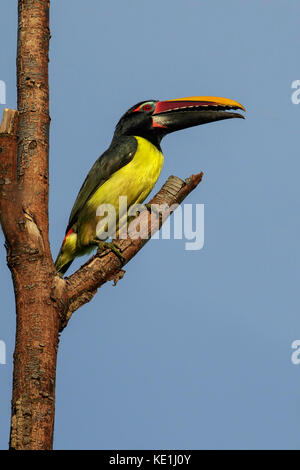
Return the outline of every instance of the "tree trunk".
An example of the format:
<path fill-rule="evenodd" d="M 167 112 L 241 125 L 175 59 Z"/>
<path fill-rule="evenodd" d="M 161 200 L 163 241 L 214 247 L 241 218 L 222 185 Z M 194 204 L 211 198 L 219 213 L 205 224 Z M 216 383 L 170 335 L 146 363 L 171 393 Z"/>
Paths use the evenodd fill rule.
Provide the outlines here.
<path fill-rule="evenodd" d="M 2 151 L 2 161 L 11 166 L 10 182 L 4 188 L 14 198 L 14 210 L 12 206 L 12 197 L 5 199 L 3 193 L 1 210 L 7 246 L 7 262 L 12 273 L 15 295 L 17 319 L 14 365 L 11 430 L 10 439 L 10 449 L 51 449 L 52 443 L 55 399 L 54 401 L 56 360 L 58 340 L 59 322 L 55 304 L 49 300 L 50 296 L 51 283 L 54 273 L 48 237 L 48 183 L 49 117 L 48 66 L 49 32 L 49 2 L 45 0 L 19 0 L 18 16 L 17 86 L 18 96 L 18 122 L 13 127 L 17 134 L 13 133 L 11 137 L 11 146 L 6 148 L 10 155 Z M 19 145 L 15 153 L 16 140 Z"/>

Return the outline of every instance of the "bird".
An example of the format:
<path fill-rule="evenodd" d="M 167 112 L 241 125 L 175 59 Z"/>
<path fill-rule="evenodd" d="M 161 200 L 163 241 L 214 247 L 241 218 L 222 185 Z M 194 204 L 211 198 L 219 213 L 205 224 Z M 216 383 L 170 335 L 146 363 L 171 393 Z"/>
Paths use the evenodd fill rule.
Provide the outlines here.
<path fill-rule="evenodd" d="M 161 145 L 162 138 L 171 133 L 191 127 L 226 119 L 237 118 L 245 119 L 242 114 L 233 111 L 240 110 L 245 111 L 244 107 L 239 103 L 230 99 L 211 96 L 195 96 L 162 101 L 156 100 L 149 100 L 140 102 L 130 108 L 120 119 L 116 126 L 110 146 L 95 162 L 83 183 L 71 211 L 64 238 L 55 263 L 56 270 L 59 275 L 63 276 L 75 258 L 88 253 L 98 246 L 99 250 L 110 247 L 122 260 L 122 256 L 114 244 L 105 241 L 97 229 L 100 217 L 96 215 L 98 206 L 109 204 L 115 208 L 117 218 L 119 214 L 119 196 L 127 196 L 127 204 L 125 211 L 134 204 L 140 204 L 146 199 L 158 180 L 164 161 Z"/>

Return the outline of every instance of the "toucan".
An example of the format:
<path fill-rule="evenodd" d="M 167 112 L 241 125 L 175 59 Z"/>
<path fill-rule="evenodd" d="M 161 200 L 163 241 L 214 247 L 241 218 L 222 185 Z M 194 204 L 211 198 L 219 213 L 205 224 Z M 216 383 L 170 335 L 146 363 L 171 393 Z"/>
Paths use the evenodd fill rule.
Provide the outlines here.
<path fill-rule="evenodd" d="M 119 213 L 119 196 L 127 196 L 127 209 L 133 205 L 142 203 L 147 197 L 153 188 L 160 174 L 164 159 L 160 145 L 163 137 L 175 131 L 216 121 L 234 118 L 245 118 L 240 113 L 232 112 L 237 109 L 245 111 L 244 107 L 237 102 L 226 98 L 207 96 L 196 96 L 163 101 L 151 100 L 140 102 L 128 110 L 121 118 L 116 126 L 112 141 L 109 147 L 95 162 L 87 176 L 79 192 L 70 215 L 64 239 L 55 264 L 58 274 L 62 276 L 68 269 L 75 257 L 83 255 L 89 252 L 97 246 L 101 249 L 109 247 L 118 255 L 120 254 L 113 243 L 106 242 L 96 229 L 100 218 L 97 214 L 97 208 L 102 205 L 110 204 L 115 208 L 117 218 Z"/>

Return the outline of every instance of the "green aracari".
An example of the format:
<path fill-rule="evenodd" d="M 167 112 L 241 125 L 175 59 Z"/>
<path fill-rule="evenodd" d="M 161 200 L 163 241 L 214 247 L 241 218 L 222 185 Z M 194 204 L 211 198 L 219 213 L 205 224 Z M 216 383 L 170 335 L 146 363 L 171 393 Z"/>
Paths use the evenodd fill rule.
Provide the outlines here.
<path fill-rule="evenodd" d="M 225 119 L 238 118 L 244 118 L 241 114 L 231 111 L 239 109 L 245 111 L 244 107 L 236 101 L 224 98 L 207 96 L 199 96 L 175 99 L 164 101 L 150 100 L 141 102 L 130 108 L 121 118 L 116 126 L 112 141 L 109 147 L 97 160 L 88 174 L 79 192 L 70 215 L 63 242 L 58 255 L 55 265 L 57 272 L 62 276 L 67 270 L 76 257 L 88 253 L 97 246 L 103 249 L 103 237 L 97 232 L 96 228 L 100 218 L 96 214 L 98 207 L 104 204 L 110 204 L 115 208 L 117 221 L 119 213 L 119 196 L 127 196 L 127 209 L 133 205 L 143 203 L 153 188 L 160 174 L 164 159 L 160 145 L 163 137 L 172 132 L 187 128 Z"/>

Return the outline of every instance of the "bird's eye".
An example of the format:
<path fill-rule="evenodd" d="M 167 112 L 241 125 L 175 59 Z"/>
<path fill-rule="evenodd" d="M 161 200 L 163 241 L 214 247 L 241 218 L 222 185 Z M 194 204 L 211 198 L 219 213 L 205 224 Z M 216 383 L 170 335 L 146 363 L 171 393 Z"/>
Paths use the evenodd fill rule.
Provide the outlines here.
<path fill-rule="evenodd" d="M 152 110 L 152 106 L 150 104 L 147 104 L 143 105 L 141 109 L 144 111 L 150 111 Z"/>
<path fill-rule="evenodd" d="M 136 108 L 132 108 L 129 112 L 139 112 L 143 111 L 146 112 L 150 112 L 154 110 L 156 102 L 152 101 L 147 101 L 149 102 L 144 102 L 139 104 Z"/>

